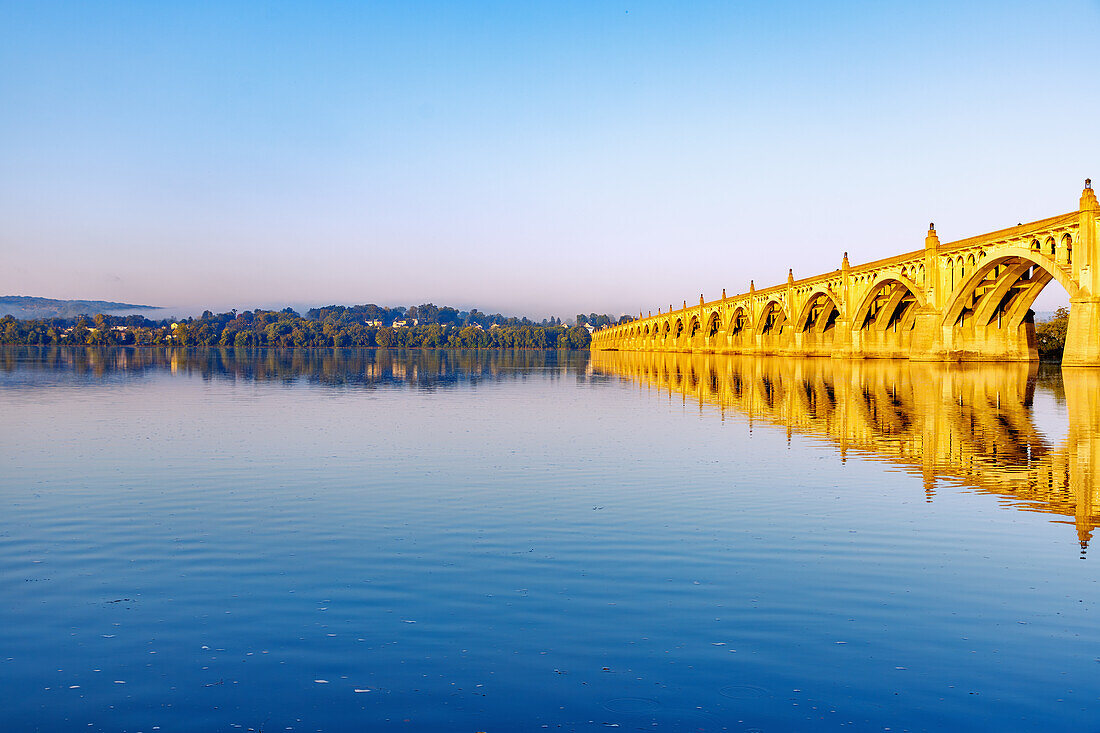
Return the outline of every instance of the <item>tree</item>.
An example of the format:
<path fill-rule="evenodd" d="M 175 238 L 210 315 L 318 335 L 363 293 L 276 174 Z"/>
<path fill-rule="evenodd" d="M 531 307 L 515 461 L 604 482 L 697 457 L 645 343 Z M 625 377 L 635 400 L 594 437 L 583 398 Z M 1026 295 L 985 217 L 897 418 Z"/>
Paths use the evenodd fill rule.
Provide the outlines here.
<path fill-rule="evenodd" d="M 461 341 L 461 345 L 468 348 L 479 348 L 488 345 L 488 338 L 484 330 L 475 327 L 471 325 L 464 328 L 460 331 Z"/>
<path fill-rule="evenodd" d="M 1041 359 L 1045 360 L 1060 361 L 1063 353 L 1068 329 L 1069 311 L 1066 307 L 1059 307 L 1050 320 L 1036 324 L 1035 331 L 1038 351 Z"/>
<path fill-rule="evenodd" d="M 579 349 L 588 347 L 590 340 L 590 335 L 587 329 L 580 325 L 568 329 L 568 340 L 573 348 Z"/>
<path fill-rule="evenodd" d="M 421 305 L 414 309 L 409 309 L 416 311 L 417 315 L 412 317 L 418 318 L 421 324 L 431 324 L 440 323 L 439 319 L 440 309 L 432 303 L 421 304 Z"/>
<path fill-rule="evenodd" d="M 386 348 L 394 346 L 396 342 L 395 331 L 391 328 L 381 328 L 376 334 L 375 339 L 378 346 Z"/>
<path fill-rule="evenodd" d="M 438 309 L 437 318 L 438 322 L 442 325 L 456 325 L 459 321 L 459 313 L 454 307 L 442 307 Z"/>
<path fill-rule="evenodd" d="M 443 327 L 438 324 L 431 324 L 424 329 L 421 341 L 421 346 L 426 347 L 438 347 L 443 343 L 444 337 Z"/>

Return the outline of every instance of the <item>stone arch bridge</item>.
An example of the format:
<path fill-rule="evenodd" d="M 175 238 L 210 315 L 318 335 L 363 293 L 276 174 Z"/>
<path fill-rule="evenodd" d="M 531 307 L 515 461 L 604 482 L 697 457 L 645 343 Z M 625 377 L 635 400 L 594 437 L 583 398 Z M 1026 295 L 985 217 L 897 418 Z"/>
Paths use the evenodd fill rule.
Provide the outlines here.
<path fill-rule="evenodd" d="M 787 283 L 758 290 L 750 283 L 749 292 L 708 302 L 700 296 L 698 304 L 642 316 L 632 322 L 601 329 L 593 334 L 592 350 L 612 350 L 796 355 L 871 358 L 904 358 L 916 361 L 1032 361 L 1038 359 L 1031 305 L 1046 286 L 1055 280 L 1070 295 L 1070 316 L 1063 366 L 1100 366 L 1100 205 L 1088 179 L 1076 211 L 943 245 L 931 224 L 923 249 L 851 267 L 845 254 L 838 271 L 796 280 L 790 272 Z"/>

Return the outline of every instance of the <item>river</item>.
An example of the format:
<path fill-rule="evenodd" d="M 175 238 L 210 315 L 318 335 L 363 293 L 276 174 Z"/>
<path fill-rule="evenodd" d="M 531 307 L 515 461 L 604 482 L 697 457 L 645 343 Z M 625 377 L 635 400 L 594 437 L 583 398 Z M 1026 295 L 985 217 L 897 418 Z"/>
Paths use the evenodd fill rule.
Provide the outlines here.
<path fill-rule="evenodd" d="M 267 351 L 2 347 L 0 365 L 0 729 L 54 731 L 422 731 L 1079 730 L 1100 728 L 1100 598 L 1092 538 L 1100 518 L 1100 373 L 1023 365 L 969 366 L 630 353 L 340 350 Z"/>

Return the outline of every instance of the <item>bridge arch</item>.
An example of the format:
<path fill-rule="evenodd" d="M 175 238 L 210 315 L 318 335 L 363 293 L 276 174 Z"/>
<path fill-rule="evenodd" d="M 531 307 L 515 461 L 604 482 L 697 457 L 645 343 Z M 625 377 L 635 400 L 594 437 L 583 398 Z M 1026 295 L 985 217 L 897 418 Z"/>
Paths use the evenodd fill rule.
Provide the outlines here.
<path fill-rule="evenodd" d="M 1011 247 L 998 250 L 996 256 L 983 262 L 951 292 L 940 323 L 944 326 L 965 326 L 969 316 L 979 325 L 988 326 L 997 318 L 999 327 L 1016 328 L 1023 322 L 1031 305 L 1048 283 L 1056 280 L 1065 290 L 1071 299 L 1077 295 L 1080 286 L 1049 256 L 1030 247 Z"/>
<path fill-rule="evenodd" d="M 743 305 L 738 305 L 732 311 L 727 321 L 725 329 L 728 335 L 732 336 L 741 332 L 750 327 L 751 323 L 751 316 L 747 307 Z"/>
<path fill-rule="evenodd" d="M 909 290 L 917 300 L 918 305 L 922 306 L 926 305 L 923 289 L 918 286 L 914 279 L 905 274 L 895 273 L 879 273 L 871 282 L 867 295 L 884 284 L 892 281 L 900 284 Z M 865 306 L 867 302 L 867 296 L 861 300 L 860 307 Z M 855 312 L 858 314 L 860 309 L 858 307 Z"/>
<path fill-rule="evenodd" d="M 721 332 L 725 344 L 737 351 L 743 351 L 746 344 L 744 340 L 751 327 L 751 316 L 747 307 L 743 304 L 735 306 L 729 315 Z"/>
<path fill-rule="evenodd" d="M 789 320 L 787 311 L 777 298 L 771 298 L 765 303 L 758 316 L 755 330 L 758 335 L 778 335 Z"/>
<path fill-rule="evenodd" d="M 684 330 L 684 326 L 683 317 L 676 318 L 674 329 L 672 335 L 674 339 L 678 339 L 682 334 Z"/>
<path fill-rule="evenodd" d="M 882 325 L 882 317 L 886 316 L 890 319 L 902 316 L 897 310 L 904 302 L 907 310 L 913 308 L 907 303 L 915 303 L 916 307 L 922 307 L 927 304 L 922 291 L 910 278 L 897 274 L 882 274 L 875 278 L 853 312 L 852 327 L 855 331 L 864 330 L 871 323 L 878 323 Z M 889 290 L 893 300 L 882 301 L 884 290 Z M 882 313 L 882 307 L 890 307 L 890 313 Z"/>
<path fill-rule="evenodd" d="M 705 334 L 708 338 L 712 338 L 720 333 L 722 327 L 720 314 L 716 311 L 712 311 L 708 317 L 707 321 L 707 325 L 705 330 Z"/>
<path fill-rule="evenodd" d="M 923 294 L 910 279 L 897 273 L 883 273 L 873 279 L 871 284 L 852 313 L 851 328 L 851 344 L 863 356 L 886 358 L 907 358 L 910 354 L 917 313 L 926 304 Z"/>
<path fill-rule="evenodd" d="M 819 325 L 821 331 L 827 330 L 831 325 L 841 314 L 841 307 L 833 293 L 828 288 L 817 288 L 810 294 L 794 322 L 796 332 L 804 332 Z M 818 323 L 823 315 L 825 320 Z"/>

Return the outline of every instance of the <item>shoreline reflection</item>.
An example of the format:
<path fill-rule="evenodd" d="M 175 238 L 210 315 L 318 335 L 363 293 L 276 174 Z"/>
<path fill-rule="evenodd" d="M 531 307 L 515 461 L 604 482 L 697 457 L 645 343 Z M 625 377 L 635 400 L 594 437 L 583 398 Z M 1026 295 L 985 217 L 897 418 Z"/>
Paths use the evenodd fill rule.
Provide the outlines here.
<path fill-rule="evenodd" d="M 535 370 L 580 376 L 589 373 L 589 353 L 576 351 L 404 349 L 360 348 L 289 349 L 75 347 L 59 346 L 0 346 L 0 373 L 13 373 L 19 370 L 47 372 L 71 372 L 103 379 L 119 373 L 130 377 L 167 371 L 175 374 L 196 375 L 205 380 L 237 380 L 292 383 L 303 379 L 306 383 L 333 386 L 364 387 L 399 385 L 429 390 L 458 384 L 519 378 Z"/>
<path fill-rule="evenodd" d="M 997 496 L 1016 509 L 1059 515 L 1075 526 L 1083 555 L 1100 519 L 1097 473 L 1100 468 L 1100 370 L 1041 368 L 1036 363 L 959 365 L 878 360 L 845 360 L 643 352 L 593 352 L 593 370 L 719 409 L 722 415 L 734 410 L 752 422 L 763 422 L 833 447 L 843 458 L 853 452 L 923 477 L 927 502 L 933 500 L 938 480 Z M 1047 435 L 1038 427 L 1034 406 L 1037 388 L 1065 405 L 1069 425 L 1064 435 Z"/>

